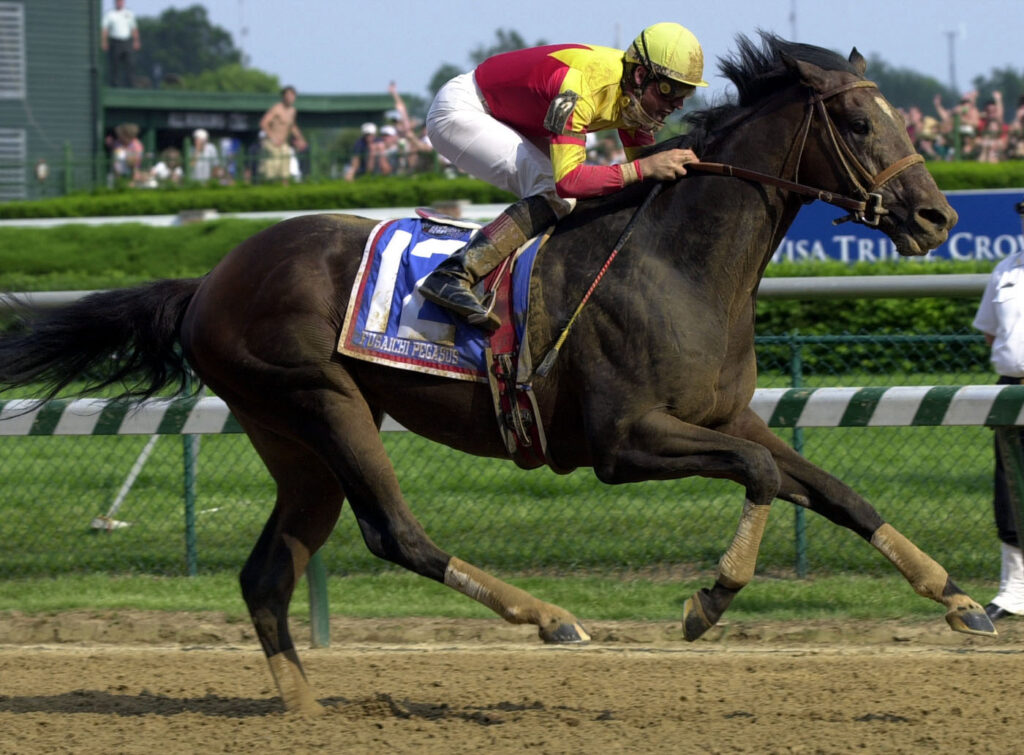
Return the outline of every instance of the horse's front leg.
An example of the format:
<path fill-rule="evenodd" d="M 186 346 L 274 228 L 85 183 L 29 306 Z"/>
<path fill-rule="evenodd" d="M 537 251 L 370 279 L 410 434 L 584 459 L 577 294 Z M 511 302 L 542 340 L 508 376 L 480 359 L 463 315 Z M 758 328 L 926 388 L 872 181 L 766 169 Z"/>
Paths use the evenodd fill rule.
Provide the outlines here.
<path fill-rule="evenodd" d="M 732 479 L 746 487 L 746 500 L 735 535 L 719 563 L 714 586 L 699 590 L 684 603 L 683 626 L 686 640 L 694 641 L 716 624 L 740 589 L 752 579 L 759 549 L 772 501 L 778 492 L 779 474 L 772 456 L 764 447 L 739 438 L 687 423 L 659 410 L 647 414 L 627 427 L 626 440 L 600 451 L 594 470 L 603 481 L 612 483 L 697 476 Z"/>
<path fill-rule="evenodd" d="M 947 608 L 946 619 L 952 629 L 970 634 L 995 635 L 997 631 L 980 604 L 973 600 L 952 581 L 945 569 L 884 520 L 871 504 L 842 482 L 808 461 L 774 434 L 754 412 L 748 409 L 727 431 L 763 445 L 773 454 L 782 477 L 778 497 L 805 507 L 855 532 L 868 541 L 891 562 L 910 583 L 918 594 L 943 604 Z"/>

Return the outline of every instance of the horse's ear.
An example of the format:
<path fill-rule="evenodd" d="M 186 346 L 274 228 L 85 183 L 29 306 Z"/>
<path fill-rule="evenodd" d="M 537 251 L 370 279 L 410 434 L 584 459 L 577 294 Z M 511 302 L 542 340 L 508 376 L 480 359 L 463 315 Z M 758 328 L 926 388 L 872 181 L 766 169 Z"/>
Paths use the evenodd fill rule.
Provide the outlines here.
<path fill-rule="evenodd" d="M 827 75 L 825 71 L 819 67 L 805 61 L 799 60 L 783 52 L 781 56 L 784 64 L 789 71 L 799 78 L 802 83 L 816 91 L 822 91 L 828 88 L 826 81 Z"/>
<path fill-rule="evenodd" d="M 862 55 L 859 52 L 856 47 L 853 47 L 849 56 L 848 60 L 862 77 L 865 74 L 867 65 L 866 61 Z"/>

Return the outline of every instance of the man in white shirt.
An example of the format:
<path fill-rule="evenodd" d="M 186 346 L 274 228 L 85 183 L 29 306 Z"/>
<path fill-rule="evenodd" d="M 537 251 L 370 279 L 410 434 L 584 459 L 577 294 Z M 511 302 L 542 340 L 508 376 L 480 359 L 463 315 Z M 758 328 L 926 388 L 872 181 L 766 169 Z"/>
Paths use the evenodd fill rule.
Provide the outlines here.
<path fill-rule="evenodd" d="M 210 142 L 208 132 L 200 127 L 193 132 L 193 144 L 190 168 L 190 178 L 195 181 L 205 182 L 214 177 L 219 177 L 219 155 L 215 146 Z"/>
<path fill-rule="evenodd" d="M 125 0 L 115 0 L 115 9 L 108 11 L 103 18 L 101 34 L 101 48 L 108 53 L 108 69 L 110 86 L 132 87 L 133 73 L 133 53 L 141 48 L 138 28 L 134 14 L 125 8 Z"/>
<path fill-rule="evenodd" d="M 984 334 L 991 349 L 991 361 L 999 377 L 998 384 L 1024 384 L 1024 250 L 1013 253 L 999 262 L 992 272 L 972 325 Z M 995 449 L 995 466 L 993 506 L 998 536 L 1001 542 L 1001 574 L 999 592 L 986 607 L 986 612 L 992 620 L 1024 614 L 1024 555 L 1021 550 L 1014 502 L 1009 492 L 998 440 Z M 1024 216 L 1024 201 L 1017 205 L 1017 211 Z"/>

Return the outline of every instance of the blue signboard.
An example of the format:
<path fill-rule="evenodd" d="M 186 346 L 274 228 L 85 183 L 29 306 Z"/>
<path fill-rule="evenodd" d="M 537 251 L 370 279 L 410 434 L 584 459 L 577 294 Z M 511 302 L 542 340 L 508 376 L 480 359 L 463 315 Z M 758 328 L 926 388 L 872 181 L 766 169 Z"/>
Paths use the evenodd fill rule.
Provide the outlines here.
<path fill-rule="evenodd" d="M 773 257 L 772 262 L 837 260 L 848 263 L 901 260 L 998 260 L 1024 248 L 1021 219 L 1014 206 L 1024 198 L 1024 189 L 952 191 L 945 194 L 960 218 L 946 243 L 922 258 L 906 258 L 898 254 L 892 241 L 878 230 L 860 224 L 846 223 L 834 226 L 831 221 L 846 214 L 842 209 L 817 201 L 801 210 Z"/>

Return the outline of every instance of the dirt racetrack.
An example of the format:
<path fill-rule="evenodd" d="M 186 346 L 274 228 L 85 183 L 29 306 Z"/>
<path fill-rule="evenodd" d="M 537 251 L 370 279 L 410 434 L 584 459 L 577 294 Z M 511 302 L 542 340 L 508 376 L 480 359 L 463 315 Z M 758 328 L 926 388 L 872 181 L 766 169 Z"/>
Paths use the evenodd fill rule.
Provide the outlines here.
<path fill-rule="evenodd" d="M 0 613 L 0 753 L 34 753 L 347 752 L 356 753 L 508 752 L 835 753 L 1024 753 L 1020 692 L 1024 685 L 1024 620 L 1003 622 L 997 640 L 966 637 L 947 630 L 940 615 L 927 624 L 887 622 L 730 623 L 693 645 L 684 642 L 676 625 L 609 622 L 591 623 L 594 642 L 584 647 L 545 647 L 529 629 L 490 620 L 332 620 L 332 647 L 303 651 L 307 672 L 328 714 L 311 720 L 283 713 L 263 658 L 248 626 L 211 615 L 120 613 L 108 615 L 80 613 L 41 618 Z M 296 626 L 302 650 L 309 631 Z"/>

